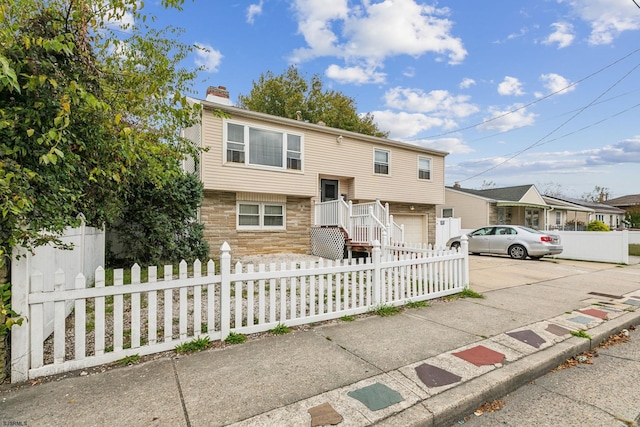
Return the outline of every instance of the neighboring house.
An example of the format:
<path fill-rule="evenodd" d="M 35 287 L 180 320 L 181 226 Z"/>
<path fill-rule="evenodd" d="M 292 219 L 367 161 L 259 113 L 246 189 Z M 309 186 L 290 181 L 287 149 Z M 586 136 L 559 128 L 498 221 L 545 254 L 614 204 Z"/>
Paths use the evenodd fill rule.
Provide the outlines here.
<path fill-rule="evenodd" d="M 556 197 L 542 195 L 543 198 L 550 208 L 547 212 L 547 223 L 546 230 L 585 231 L 591 217 L 596 212 L 591 208 L 586 207 L 574 202 Z"/>
<path fill-rule="evenodd" d="M 628 195 L 611 199 L 606 200 L 606 204 L 626 211 L 635 210 L 640 210 L 640 193 L 635 195 Z"/>
<path fill-rule="evenodd" d="M 240 109 L 230 105 L 228 93 L 224 87 L 209 87 L 206 100 L 192 100 L 202 105 L 201 125 L 183 131 L 183 135 L 206 149 L 201 155 L 198 172 L 204 185 L 204 198 L 199 217 L 205 225 L 205 238 L 214 252 L 226 240 L 231 246 L 234 256 L 275 252 L 312 253 L 333 250 L 334 258 L 342 257 L 346 245 L 370 248 L 374 239 L 388 238 L 419 243 L 434 243 L 436 205 L 444 203 L 444 159 L 447 153 L 410 144 L 369 136 L 316 124 Z M 216 117 L 214 110 L 222 111 L 227 117 Z M 186 162 L 186 169 L 193 168 L 193 162 Z"/>
<path fill-rule="evenodd" d="M 548 196 L 544 196 L 545 200 L 556 209 L 567 211 L 567 216 L 564 222 L 565 226 L 557 229 L 571 230 L 576 229 L 580 230 L 580 224 L 583 230 L 589 222 L 596 220 L 603 222 L 612 230 L 622 227 L 624 223 L 625 211 L 616 207 L 606 204 L 586 201 L 578 199 L 562 196 L 552 197 Z"/>
<path fill-rule="evenodd" d="M 549 208 L 534 185 L 525 185 L 481 190 L 467 189 L 457 185 L 445 188 L 445 204 L 438 206 L 438 215 L 445 217 L 461 217 L 461 228 L 466 229 L 473 229 L 488 225 L 499 224 L 523 225 L 536 229 L 546 229 L 545 213 Z"/>

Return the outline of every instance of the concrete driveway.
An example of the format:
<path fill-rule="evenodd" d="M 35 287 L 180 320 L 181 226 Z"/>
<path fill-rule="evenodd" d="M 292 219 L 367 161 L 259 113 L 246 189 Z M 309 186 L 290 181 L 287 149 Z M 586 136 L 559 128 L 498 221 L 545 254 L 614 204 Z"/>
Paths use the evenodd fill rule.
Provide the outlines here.
<path fill-rule="evenodd" d="M 622 268 L 615 264 L 545 258 L 538 260 L 515 260 L 506 256 L 496 255 L 470 255 L 470 288 L 479 293 L 518 286 L 535 284 L 540 282 L 599 271 L 603 271 Z"/>

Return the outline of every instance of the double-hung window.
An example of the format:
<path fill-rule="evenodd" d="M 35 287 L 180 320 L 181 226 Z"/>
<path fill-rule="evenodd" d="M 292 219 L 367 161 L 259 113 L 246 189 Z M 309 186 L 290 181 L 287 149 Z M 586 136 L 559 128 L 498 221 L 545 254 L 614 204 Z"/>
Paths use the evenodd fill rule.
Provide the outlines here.
<path fill-rule="evenodd" d="M 262 229 L 266 230 L 273 229 L 285 229 L 285 205 L 279 204 L 256 202 L 239 202 L 237 210 L 238 214 L 237 218 L 237 222 L 238 229 Z"/>
<path fill-rule="evenodd" d="M 389 151 L 378 149 L 374 149 L 374 174 L 380 174 L 389 175 L 390 163 L 390 155 Z"/>
<path fill-rule="evenodd" d="M 426 157 L 418 157 L 418 178 L 422 180 L 430 180 L 431 178 L 431 159 Z"/>
<path fill-rule="evenodd" d="M 243 164 L 251 166 L 266 167 L 287 170 L 302 170 L 302 139 L 301 135 L 275 130 L 235 123 L 227 122 L 226 133 L 226 162 Z"/>

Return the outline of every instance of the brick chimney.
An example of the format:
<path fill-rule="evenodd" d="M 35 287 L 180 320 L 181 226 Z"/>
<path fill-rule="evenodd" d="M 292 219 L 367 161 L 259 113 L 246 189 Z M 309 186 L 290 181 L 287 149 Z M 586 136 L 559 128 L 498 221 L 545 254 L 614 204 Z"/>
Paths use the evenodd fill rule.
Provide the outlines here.
<path fill-rule="evenodd" d="M 225 86 L 219 86 L 217 87 L 213 86 L 209 86 L 206 93 L 206 100 L 208 101 L 230 106 L 232 104 L 229 98 L 229 92 Z"/>

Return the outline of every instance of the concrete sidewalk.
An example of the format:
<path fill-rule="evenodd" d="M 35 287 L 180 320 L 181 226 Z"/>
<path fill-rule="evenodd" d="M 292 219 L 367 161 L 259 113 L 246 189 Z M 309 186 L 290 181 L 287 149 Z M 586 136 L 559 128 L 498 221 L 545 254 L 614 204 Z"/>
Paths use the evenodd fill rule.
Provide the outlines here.
<path fill-rule="evenodd" d="M 166 357 L 135 365 L 82 376 L 79 372 L 67 374 L 66 378 L 42 383 L 5 386 L 0 390 L 0 425 L 39 426 L 43 425 L 214 426 L 297 426 L 326 425 L 340 421 L 339 426 L 394 425 L 449 425 L 488 401 L 495 399 L 554 368 L 568 358 L 594 346 L 613 333 L 640 322 L 640 267 L 558 260 L 516 261 L 501 257 L 471 257 L 471 288 L 486 295 L 484 299 L 438 300 L 427 307 L 404 310 L 401 314 L 389 317 L 365 316 L 351 322 L 339 321 L 304 328 L 282 336 L 264 336 L 241 344 L 185 356 Z M 572 336 L 569 331 L 585 330 L 592 340 Z"/>

